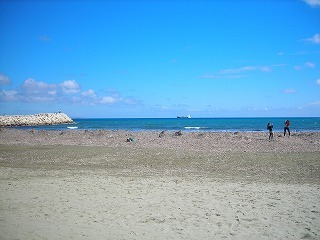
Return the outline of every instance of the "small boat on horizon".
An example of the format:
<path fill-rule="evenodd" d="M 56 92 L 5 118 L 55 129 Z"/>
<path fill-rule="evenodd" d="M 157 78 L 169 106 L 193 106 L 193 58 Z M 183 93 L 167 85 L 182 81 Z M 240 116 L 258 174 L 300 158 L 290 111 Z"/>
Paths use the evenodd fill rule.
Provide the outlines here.
<path fill-rule="evenodd" d="M 177 118 L 191 118 L 190 114 L 186 115 L 188 116 L 177 116 Z"/>

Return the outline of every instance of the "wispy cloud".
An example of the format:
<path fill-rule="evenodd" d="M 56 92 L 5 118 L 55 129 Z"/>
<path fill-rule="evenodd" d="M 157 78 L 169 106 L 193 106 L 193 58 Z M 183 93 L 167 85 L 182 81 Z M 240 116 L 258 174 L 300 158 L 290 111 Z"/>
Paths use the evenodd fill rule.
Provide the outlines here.
<path fill-rule="evenodd" d="M 222 77 L 217 75 L 211 74 L 204 74 L 197 77 L 199 78 L 212 79 L 218 78 Z"/>
<path fill-rule="evenodd" d="M 233 79 L 242 78 L 246 76 L 244 75 L 220 75 L 208 74 L 204 74 L 199 76 L 198 77 L 198 78 L 209 79 L 222 79 L 220 78 L 229 79 Z"/>
<path fill-rule="evenodd" d="M 82 92 L 81 95 L 85 97 L 95 98 L 96 96 L 96 94 L 94 90 L 90 89 L 89 90 Z"/>
<path fill-rule="evenodd" d="M 236 68 L 232 68 L 220 70 L 220 73 L 223 74 L 231 74 L 240 73 L 247 72 L 251 71 L 256 70 L 259 68 L 255 66 L 243 66 L 245 67 Z"/>
<path fill-rule="evenodd" d="M 246 74 L 250 73 L 251 72 L 263 72 L 268 73 L 266 72 L 271 72 L 274 67 L 281 67 L 287 65 L 285 64 L 272 64 L 274 65 L 266 66 L 245 66 L 237 68 L 233 68 L 223 69 L 218 71 L 214 73 L 209 73 L 198 76 L 198 78 L 205 78 L 209 79 L 209 78 L 213 79 L 224 78 L 229 78 L 227 79 L 234 78 L 242 78 L 247 76 Z"/>
<path fill-rule="evenodd" d="M 313 68 L 315 67 L 315 63 L 310 62 L 306 62 L 305 65 L 306 67 Z"/>
<path fill-rule="evenodd" d="M 18 94 L 18 92 L 14 90 L 8 90 L 10 91 L 3 90 L 1 91 L 0 92 L 0 101 L 5 102 L 10 102 L 17 101 L 19 99 Z"/>
<path fill-rule="evenodd" d="M 120 92 L 115 89 L 108 89 L 106 92 L 107 95 L 106 96 L 98 97 L 97 100 L 97 104 L 113 105 L 115 104 L 134 105 L 140 104 L 142 102 L 137 99 L 133 97 L 129 97 L 123 96 Z"/>
<path fill-rule="evenodd" d="M 39 41 L 46 42 L 50 41 L 50 38 L 48 36 L 44 35 L 43 35 L 39 37 Z"/>
<path fill-rule="evenodd" d="M 263 72 L 270 72 L 273 70 L 269 67 L 265 66 L 264 67 L 260 67 L 259 70 Z"/>
<path fill-rule="evenodd" d="M 289 65 L 287 64 L 272 64 L 274 65 L 270 65 L 270 67 L 283 67 Z"/>
<path fill-rule="evenodd" d="M 307 62 L 302 65 L 298 65 L 294 67 L 297 71 L 299 71 L 306 68 L 313 68 L 317 65 L 316 64 L 311 62 Z"/>
<path fill-rule="evenodd" d="M 11 82 L 10 78 L 4 74 L 1 74 L 0 72 L 0 86 L 3 85 L 9 85 Z"/>
<path fill-rule="evenodd" d="M 320 34 L 318 33 L 316 34 L 312 37 L 304 39 L 302 40 L 304 41 L 316 44 L 320 44 Z"/>
<path fill-rule="evenodd" d="M 292 89 L 287 89 L 283 90 L 283 93 L 288 94 L 292 94 L 296 93 L 296 90 Z"/>
<path fill-rule="evenodd" d="M 309 105 L 320 106 L 320 100 L 315 102 L 309 103 Z"/>
<path fill-rule="evenodd" d="M 303 0 L 304 2 L 312 7 L 320 7 L 320 0 Z"/>
<path fill-rule="evenodd" d="M 220 70 L 220 73 L 223 74 L 235 74 L 247 72 L 258 71 L 264 72 L 268 72 L 272 71 L 272 68 L 270 67 L 273 66 L 281 66 L 279 65 L 271 65 L 271 66 L 256 66 L 246 66 L 238 68 L 233 68 Z"/>
<path fill-rule="evenodd" d="M 319 86 L 320 84 L 320 80 L 319 78 L 316 82 Z"/>
<path fill-rule="evenodd" d="M 294 52 L 286 54 L 286 55 L 291 56 L 295 56 L 310 55 L 319 55 L 320 53 L 320 51 L 301 51 L 297 52 Z M 301 41 L 305 41 L 303 42 L 310 41 L 306 39 L 302 39 Z"/>
<path fill-rule="evenodd" d="M 125 104 L 132 105 L 136 105 L 141 103 L 142 102 L 138 100 L 133 97 L 126 97 L 128 98 L 124 98 L 123 101 Z"/>

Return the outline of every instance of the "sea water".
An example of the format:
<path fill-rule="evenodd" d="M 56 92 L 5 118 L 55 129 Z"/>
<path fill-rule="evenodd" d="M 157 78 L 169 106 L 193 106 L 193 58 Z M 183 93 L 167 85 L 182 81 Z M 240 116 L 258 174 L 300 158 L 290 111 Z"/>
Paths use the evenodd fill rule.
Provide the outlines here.
<path fill-rule="evenodd" d="M 75 124 L 31 127 L 21 127 L 27 129 L 60 130 L 68 129 L 71 130 L 118 130 L 141 131 L 145 130 L 166 131 L 203 131 L 224 132 L 222 131 L 231 132 L 242 131 L 246 132 L 267 131 L 266 127 L 268 122 L 272 123 L 274 126 L 274 131 L 283 131 L 284 121 L 288 118 L 90 118 L 86 119 L 78 118 L 74 119 Z M 290 129 L 292 132 L 311 131 L 320 131 L 320 117 L 300 117 L 296 118 L 289 118 L 290 122 Z"/>

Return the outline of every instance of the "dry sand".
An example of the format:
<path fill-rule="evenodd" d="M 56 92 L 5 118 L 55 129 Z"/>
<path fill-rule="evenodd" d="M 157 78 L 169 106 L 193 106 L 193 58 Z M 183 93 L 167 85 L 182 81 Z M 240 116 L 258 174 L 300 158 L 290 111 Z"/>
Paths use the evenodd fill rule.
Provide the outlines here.
<path fill-rule="evenodd" d="M 287 138 L 276 132 L 274 141 L 268 142 L 268 133 L 230 133 L 190 132 L 176 137 L 174 132 L 167 132 L 160 138 L 158 132 L 96 131 L 45 131 L 0 129 L 0 239 L 320 239 L 320 133 L 295 133 Z M 125 142 L 128 137 L 134 138 L 135 142 Z"/>

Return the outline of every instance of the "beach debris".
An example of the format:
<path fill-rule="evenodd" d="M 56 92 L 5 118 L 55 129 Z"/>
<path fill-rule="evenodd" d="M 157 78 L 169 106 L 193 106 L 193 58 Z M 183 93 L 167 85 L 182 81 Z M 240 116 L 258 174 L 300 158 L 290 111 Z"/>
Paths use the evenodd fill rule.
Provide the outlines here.
<path fill-rule="evenodd" d="M 165 131 L 161 131 L 163 132 L 160 132 L 159 137 L 161 137 L 159 138 L 164 137 L 165 133 Z"/>
<path fill-rule="evenodd" d="M 176 131 L 174 135 L 177 136 L 182 136 L 183 135 L 181 130 L 180 129 L 177 133 Z"/>
<path fill-rule="evenodd" d="M 134 142 L 137 141 L 133 138 L 129 138 L 125 141 L 130 142 Z"/>
<path fill-rule="evenodd" d="M 199 138 L 201 138 L 205 137 L 204 133 L 200 133 L 196 136 Z"/>

